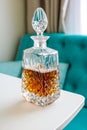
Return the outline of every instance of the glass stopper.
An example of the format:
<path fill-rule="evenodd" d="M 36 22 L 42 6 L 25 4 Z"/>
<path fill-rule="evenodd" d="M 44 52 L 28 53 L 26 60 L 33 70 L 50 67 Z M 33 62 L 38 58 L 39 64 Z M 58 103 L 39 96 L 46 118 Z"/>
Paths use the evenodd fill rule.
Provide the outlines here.
<path fill-rule="evenodd" d="M 34 13 L 32 20 L 32 26 L 35 31 L 37 34 L 38 35 L 43 35 L 43 32 L 46 30 L 48 23 L 47 17 L 45 11 L 41 8 L 37 8 Z"/>

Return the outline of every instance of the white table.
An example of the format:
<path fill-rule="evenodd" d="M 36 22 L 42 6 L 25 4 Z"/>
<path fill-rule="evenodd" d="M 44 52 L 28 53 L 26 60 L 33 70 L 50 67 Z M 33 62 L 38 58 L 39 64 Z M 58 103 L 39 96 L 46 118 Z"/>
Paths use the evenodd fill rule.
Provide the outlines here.
<path fill-rule="evenodd" d="M 64 128 L 77 114 L 80 111 L 84 104 L 84 97 L 80 95 L 71 93 L 66 91 L 61 90 L 61 95 L 59 99 L 57 100 L 52 104 L 45 107 L 42 107 L 31 104 L 27 102 L 22 98 L 21 91 L 21 79 L 10 76 L 4 75 L 5 74 L 0 74 L 0 130 L 57 130 L 55 129 L 59 130 Z"/>

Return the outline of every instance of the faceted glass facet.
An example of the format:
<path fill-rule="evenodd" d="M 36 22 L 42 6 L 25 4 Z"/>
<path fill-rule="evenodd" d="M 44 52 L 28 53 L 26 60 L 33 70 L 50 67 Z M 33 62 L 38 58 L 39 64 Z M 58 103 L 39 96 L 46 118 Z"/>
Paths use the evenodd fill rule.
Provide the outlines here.
<path fill-rule="evenodd" d="M 46 29 L 48 24 L 48 22 L 46 14 L 42 8 L 37 8 L 35 12 L 34 11 L 34 15 L 32 19 L 32 26 L 35 31 L 35 33 L 36 31 L 38 35 L 43 33 Z"/>

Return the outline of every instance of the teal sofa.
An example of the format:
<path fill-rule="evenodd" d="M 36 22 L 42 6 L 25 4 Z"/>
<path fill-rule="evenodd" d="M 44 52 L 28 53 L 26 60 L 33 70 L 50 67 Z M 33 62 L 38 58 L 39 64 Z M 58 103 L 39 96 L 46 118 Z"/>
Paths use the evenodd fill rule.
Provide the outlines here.
<path fill-rule="evenodd" d="M 87 130 L 87 36 L 74 35 L 70 35 L 54 33 L 43 34 L 45 35 L 49 35 L 50 37 L 50 38 L 47 42 L 47 46 L 57 50 L 59 51 L 59 62 L 61 63 L 65 63 L 69 65 L 62 89 L 76 93 L 83 95 L 85 98 L 85 105 L 83 109 L 80 112 L 71 122 L 64 130 Z M 31 38 L 30 39 L 31 34 L 25 34 L 21 39 L 18 50 L 17 54 L 16 61 L 10 62 L 1 62 L 0 65 L 0 72 L 9 74 L 14 76 L 21 77 L 21 69 L 22 71 L 21 62 L 22 58 L 23 50 L 29 47 L 31 47 L 33 46 L 33 42 Z"/>

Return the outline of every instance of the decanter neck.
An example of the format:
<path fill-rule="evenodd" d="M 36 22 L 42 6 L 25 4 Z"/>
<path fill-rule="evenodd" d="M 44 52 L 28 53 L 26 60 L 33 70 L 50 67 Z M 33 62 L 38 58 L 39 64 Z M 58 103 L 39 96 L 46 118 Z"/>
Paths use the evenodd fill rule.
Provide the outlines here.
<path fill-rule="evenodd" d="M 34 41 L 34 47 L 40 47 L 45 48 L 46 46 L 46 41 L 48 40 L 49 36 L 31 36 L 31 39 L 35 40 Z"/>

